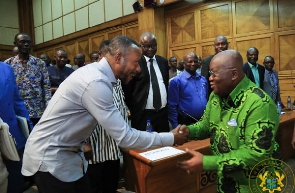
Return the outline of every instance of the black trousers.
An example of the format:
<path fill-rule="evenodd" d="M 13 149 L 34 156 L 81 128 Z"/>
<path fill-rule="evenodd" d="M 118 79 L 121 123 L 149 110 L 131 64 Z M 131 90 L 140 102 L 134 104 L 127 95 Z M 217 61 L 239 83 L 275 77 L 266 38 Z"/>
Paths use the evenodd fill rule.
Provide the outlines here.
<path fill-rule="evenodd" d="M 90 181 L 91 189 L 91 193 L 115 193 L 117 192 L 120 173 L 120 160 L 109 160 L 104 162 L 96 164 L 89 164 L 88 167 L 87 173 Z"/>
<path fill-rule="evenodd" d="M 48 172 L 44 172 L 38 171 L 33 177 L 34 180 L 37 186 L 38 190 L 39 193 L 83 193 L 90 193 L 90 184 L 89 182 L 88 175 L 85 175 L 81 178 L 76 181 L 72 182 L 64 182 L 59 180 L 53 176 Z"/>
<path fill-rule="evenodd" d="M 143 114 L 140 120 L 139 121 L 138 125 L 132 125 L 132 120 L 131 123 L 132 127 L 133 127 L 136 129 L 144 131 L 146 130 L 146 125 L 147 119 L 150 119 L 153 127 L 153 131 L 158 132 L 168 132 L 170 131 L 168 119 L 168 114 L 167 107 L 163 108 L 158 111 L 154 110 L 144 110 Z"/>

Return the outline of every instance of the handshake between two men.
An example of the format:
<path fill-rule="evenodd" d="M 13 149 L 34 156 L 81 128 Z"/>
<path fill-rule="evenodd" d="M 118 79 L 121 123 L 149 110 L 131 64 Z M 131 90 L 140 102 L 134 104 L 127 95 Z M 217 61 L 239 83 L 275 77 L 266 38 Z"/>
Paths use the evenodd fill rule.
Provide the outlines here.
<path fill-rule="evenodd" d="M 186 149 L 186 152 L 192 156 L 189 160 L 182 161 L 177 163 L 177 167 L 182 169 L 186 171 L 188 174 L 193 173 L 202 172 L 203 170 L 203 154 L 194 150 Z M 187 126 L 185 125 L 179 125 L 171 131 L 174 135 L 174 145 L 177 146 L 181 145 L 188 141 L 190 132 Z"/>
<path fill-rule="evenodd" d="M 177 127 L 170 131 L 174 134 L 174 145 L 177 146 L 182 145 L 186 142 L 188 141 L 189 137 L 189 130 L 186 125 L 178 125 Z"/>

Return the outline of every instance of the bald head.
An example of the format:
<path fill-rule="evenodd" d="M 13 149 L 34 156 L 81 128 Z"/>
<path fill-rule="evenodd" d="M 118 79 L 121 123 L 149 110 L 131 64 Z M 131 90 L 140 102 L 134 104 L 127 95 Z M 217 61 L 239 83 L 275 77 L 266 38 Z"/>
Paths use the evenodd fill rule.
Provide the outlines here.
<path fill-rule="evenodd" d="M 157 42 L 156 38 L 154 34 L 150 32 L 144 32 L 140 37 L 140 43 L 142 54 L 146 56 L 147 57 L 151 58 L 156 54 L 157 50 Z"/>
<path fill-rule="evenodd" d="M 214 44 L 215 52 L 218 53 L 228 49 L 228 42 L 226 37 L 221 35 L 220 35 L 216 37 L 214 41 Z"/>
<path fill-rule="evenodd" d="M 222 97 L 227 97 L 243 78 L 244 77 L 243 66 L 243 60 L 241 54 L 235 50 L 226 50 L 224 51 L 219 53 L 215 55 L 211 61 L 210 66 L 210 75 L 209 79 L 211 87 L 212 88 L 214 93 Z"/>
<path fill-rule="evenodd" d="M 56 61 L 56 67 L 60 69 L 63 69 L 65 66 L 67 62 L 68 58 L 66 51 L 62 49 L 58 49 L 60 50 L 57 50 L 54 57 Z"/>

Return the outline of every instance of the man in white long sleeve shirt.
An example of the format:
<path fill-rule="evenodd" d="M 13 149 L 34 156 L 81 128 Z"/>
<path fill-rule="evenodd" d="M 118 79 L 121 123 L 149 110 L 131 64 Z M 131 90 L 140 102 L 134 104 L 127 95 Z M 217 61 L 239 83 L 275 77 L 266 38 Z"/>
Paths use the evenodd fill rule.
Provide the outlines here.
<path fill-rule="evenodd" d="M 117 143 L 120 147 L 127 148 L 134 148 L 143 149 L 158 146 L 170 146 L 174 144 L 182 145 L 188 137 L 183 134 L 178 133 L 177 130 L 169 133 L 151 133 L 139 131 L 129 127 L 113 103 L 113 97 L 112 93 L 113 87 L 119 78 L 126 83 L 130 81 L 136 74 L 140 72 L 139 62 L 141 57 L 140 49 L 135 41 L 125 36 L 117 36 L 110 42 L 109 51 L 103 59 L 98 62 L 90 64 L 74 72 L 62 83 L 50 102 L 41 119 L 29 137 L 25 149 L 23 161 L 22 174 L 26 176 L 33 176 L 35 182 L 40 192 L 44 193 L 59 192 L 67 193 L 78 192 L 89 192 L 89 182 L 86 173 L 87 167 L 87 163 L 84 157 L 81 147 L 92 132 L 97 122 L 104 127 L 106 131 Z"/>

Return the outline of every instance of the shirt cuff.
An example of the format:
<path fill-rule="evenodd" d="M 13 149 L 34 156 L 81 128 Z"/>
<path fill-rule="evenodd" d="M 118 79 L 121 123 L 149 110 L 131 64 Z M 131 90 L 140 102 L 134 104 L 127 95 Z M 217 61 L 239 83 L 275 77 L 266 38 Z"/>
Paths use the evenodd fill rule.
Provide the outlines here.
<path fill-rule="evenodd" d="M 208 156 L 204 155 L 203 158 L 203 170 L 206 171 L 217 171 L 218 167 L 217 160 L 217 156 Z"/>
<path fill-rule="evenodd" d="M 192 125 L 188 126 L 187 126 L 189 130 L 189 138 L 191 139 L 195 139 L 195 137 L 194 126 Z"/>
<path fill-rule="evenodd" d="M 161 140 L 162 146 L 173 146 L 174 142 L 174 134 L 170 132 L 165 132 L 161 133 L 158 133 L 158 136 L 159 134 Z"/>

